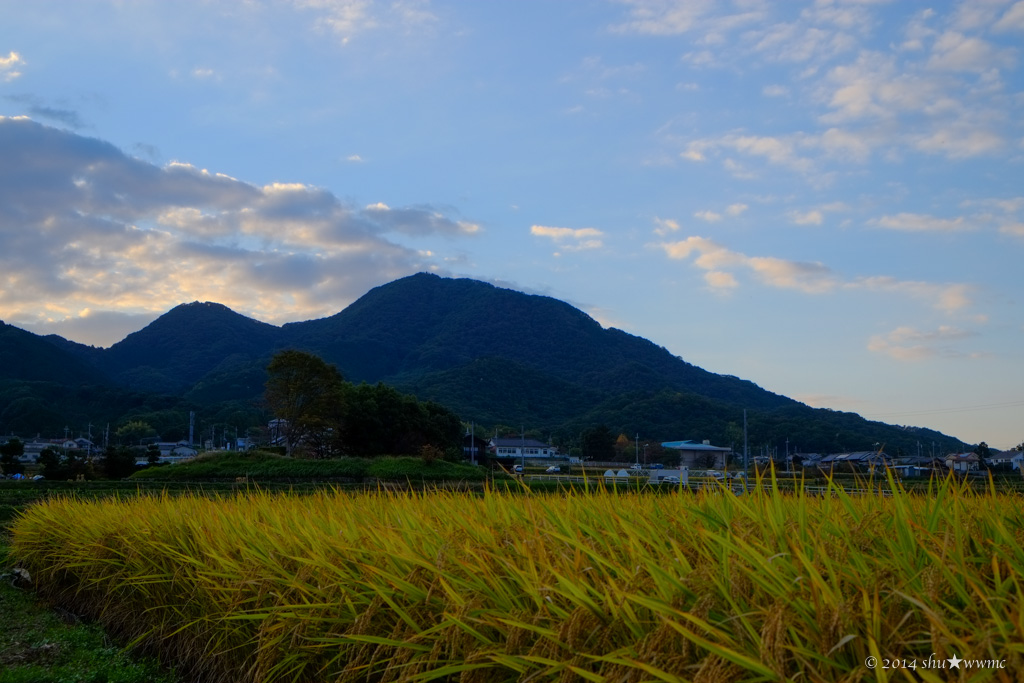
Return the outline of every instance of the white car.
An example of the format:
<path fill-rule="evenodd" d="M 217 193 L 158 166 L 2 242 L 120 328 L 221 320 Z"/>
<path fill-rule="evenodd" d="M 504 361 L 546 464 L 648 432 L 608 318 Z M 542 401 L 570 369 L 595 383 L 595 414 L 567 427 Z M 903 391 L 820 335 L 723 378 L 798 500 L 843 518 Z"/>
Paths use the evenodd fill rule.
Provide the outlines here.
<path fill-rule="evenodd" d="M 561 472 L 561 468 L 557 465 L 552 465 L 554 466 L 550 466 L 544 471 L 549 474 L 554 473 L 559 473 Z"/>
<path fill-rule="evenodd" d="M 633 470 L 642 470 L 643 466 L 638 463 L 636 463 L 630 467 Z"/>
<path fill-rule="evenodd" d="M 724 479 L 724 475 L 720 472 L 716 470 L 707 470 L 704 476 L 718 480 Z"/>
<path fill-rule="evenodd" d="M 522 465 L 516 465 L 512 467 L 512 471 L 515 473 L 523 473 L 524 469 Z"/>

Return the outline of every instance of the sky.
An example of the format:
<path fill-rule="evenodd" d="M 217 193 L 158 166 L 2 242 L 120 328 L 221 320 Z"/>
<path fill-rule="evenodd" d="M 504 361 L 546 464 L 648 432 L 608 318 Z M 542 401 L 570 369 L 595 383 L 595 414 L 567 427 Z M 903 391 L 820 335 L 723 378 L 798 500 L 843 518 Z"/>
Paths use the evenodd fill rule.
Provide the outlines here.
<path fill-rule="evenodd" d="M 332 315 L 375 286 L 421 271 L 476 279 L 567 301 L 607 325 L 641 336 L 710 371 L 738 376 L 816 407 L 850 411 L 884 422 L 933 428 L 967 441 L 1008 449 L 1024 440 L 1024 0 L 937 2 L 866 0 L 612 0 L 453 2 L 419 0 L 82 0 L 0 0 L 0 320 L 36 332 L 107 347 L 181 302 L 214 301 L 274 325 Z"/>

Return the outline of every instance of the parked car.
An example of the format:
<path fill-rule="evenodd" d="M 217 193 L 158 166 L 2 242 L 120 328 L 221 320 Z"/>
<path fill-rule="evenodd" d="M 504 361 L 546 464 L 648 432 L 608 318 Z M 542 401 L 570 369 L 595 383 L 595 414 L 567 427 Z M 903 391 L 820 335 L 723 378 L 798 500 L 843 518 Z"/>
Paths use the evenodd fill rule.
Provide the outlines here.
<path fill-rule="evenodd" d="M 724 480 L 724 475 L 720 472 L 716 470 L 707 470 L 704 476 L 718 480 Z"/>
<path fill-rule="evenodd" d="M 679 484 L 679 478 L 676 476 L 666 476 L 661 480 L 662 482 Z"/>
<path fill-rule="evenodd" d="M 550 474 L 553 473 L 560 473 L 561 471 L 561 467 L 557 465 L 553 465 L 548 467 L 545 471 L 545 472 Z"/>
<path fill-rule="evenodd" d="M 524 469 L 522 465 L 514 465 L 511 470 L 515 473 L 523 473 Z"/>
<path fill-rule="evenodd" d="M 746 480 L 746 472 L 741 471 L 728 472 L 728 478 L 732 480 Z"/>
<path fill-rule="evenodd" d="M 664 465 L 661 463 L 653 463 L 649 465 L 649 469 L 664 469 Z"/>
<path fill-rule="evenodd" d="M 642 470 L 643 466 L 640 463 L 636 463 L 631 466 L 632 471 L 633 470 Z"/>

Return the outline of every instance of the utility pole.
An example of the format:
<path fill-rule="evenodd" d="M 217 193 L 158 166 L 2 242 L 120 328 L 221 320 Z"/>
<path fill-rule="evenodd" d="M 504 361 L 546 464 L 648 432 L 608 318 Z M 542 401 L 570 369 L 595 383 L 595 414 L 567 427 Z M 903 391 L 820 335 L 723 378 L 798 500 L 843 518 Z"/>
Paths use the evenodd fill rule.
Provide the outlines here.
<path fill-rule="evenodd" d="M 525 428 L 521 424 L 521 464 L 524 475 L 525 473 Z"/>
<path fill-rule="evenodd" d="M 749 450 L 748 446 L 747 423 L 747 412 L 745 408 L 743 411 L 743 426 L 744 448 L 744 470 L 747 471 L 749 467 Z"/>

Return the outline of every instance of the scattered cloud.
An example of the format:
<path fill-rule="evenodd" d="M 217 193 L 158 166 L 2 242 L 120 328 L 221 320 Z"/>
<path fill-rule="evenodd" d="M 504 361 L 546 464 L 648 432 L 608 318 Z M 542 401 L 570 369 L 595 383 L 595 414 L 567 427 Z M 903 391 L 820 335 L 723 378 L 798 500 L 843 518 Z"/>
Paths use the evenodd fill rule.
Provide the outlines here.
<path fill-rule="evenodd" d="M 479 225 L 453 218 L 429 206 L 392 208 L 381 202 L 362 209 L 346 205 L 328 191 L 299 183 L 275 183 L 259 186 L 176 161 L 161 167 L 126 155 L 109 143 L 40 124 L 27 118 L 0 118 L 0 318 L 27 326 L 53 324 L 88 326 L 80 311 L 106 309 L 130 316 L 144 316 L 166 310 L 185 300 L 216 300 L 246 314 L 272 322 L 306 319 L 336 312 L 374 285 L 420 270 L 436 270 L 433 257 L 393 242 L 388 235 L 438 235 L 457 237 L 479 233 Z"/>
<path fill-rule="evenodd" d="M 788 215 L 792 223 L 803 226 L 810 225 L 814 225 L 818 226 L 822 225 L 824 218 L 822 211 L 818 210 L 814 210 L 803 212 L 792 210 Z"/>
<path fill-rule="evenodd" d="M 718 213 L 708 210 L 700 211 L 694 213 L 694 217 L 707 222 L 717 222 L 722 220 L 722 215 Z"/>
<path fill-rule="evenodd" d="M 786 289 L 794 289 L 808 293 L 823 293 L 839 286 L 839 280 L 832 271 L 821 263 L 807 263 L 784 260 L 772 257 L 752 257 L 728 249 L 707 238 L 692 236 L 679 242 L 658 244 L 670 259 L 685 260 L 692 255 L 696 256 L 693 264 L 715 275 L 705 279 L 714 287 L 716 283 L 726 283 L 730 289 L 737 285 L 735 278 L 726 278 L 718 273 L 728 273 L 727 269 L 745 269 L 752 272 L 756 277 L 769 286 Z"/>
<path fill-rule="evenodd" d="M 906 213 L 900 213 L 892 215 L 887 215 L 868 221 L 869 225 L 893 230 L 913 232 L 957 232 L 971 230 L 975 227 L 963 217 L 951 218 L 940 218 L 926 214 Z"/>
<path fill-rule="evenodd" d="M 993 26 L 994 31 L 999 32 L 1020 31 L 1024 32 L 1024 0 L 1020 0 L 1011 6 L 1005 13 Z"/>
<path fill-rule="evenodd" d="M 654 219 L 655 226 L 654 233 L 660 236 L 662 236 L 676 232 L 681 228 L 678 222 L 672 219 L 662 219 L 656 216 Z"/>
<path fill-rule="evenodd" d="M 738 216 L 745 212 L 749 207 L 747 204 L 741 203 L 735 203 L 730 205 L 726 209 L 726 214 L 733 217 Z"/>
<path fill-rule="evenodd" d="M 695 28 L 701 19 L 709 14 L 714 8 L 707 2 L 678 2 L 654 0 L 622 0 L 629 8 L 627 20 L 612 27 L 614 32 L 667 36 L 684 34 Z"/>
<path fill-rule="evenodd" d="M 407 34 L 420 32 L 436 24 L 439 18 L 429 9 L 429 3 L 425 0 L 396 0 L 384 9 L 370 0 L 291 0 L 292 5 L 313 15 L 315 29 L 338 37 L 343 45 L 348 43 L 357 35 L 379 28 L 386 28 L 401 31 Z"/>
<path fill-rule="evenodd" d="M 968 36 L 956 31 L 946 31 L 934 43 L 932 54 L 928 62 L 928 67 L 934 69 L 957 71 L 983 72 L 996 67 L 1011 67 L 1014 63 L 1013 51 L 1009 49 L 999 49 L 981 38 Z"/>
<path fill-rule="evenodd" d="M 363 158 L 357 154 L 353 154 L 346 157 L 346 161 L 353 163 L 363 163 Z"/>
<path fill-rule="evenodd" d="M 948 313 L 959 311 L 970 305 L 970 286 L 958 283 L 934 283 L 900 280 L 887 276 L 866 277 L 845 279 L 821 262 L 802 262 L 762 256 L 751 256 L 731 250 L 707 238 L 692 236 L 676 242 L 663 242 L 655 245 L 663 250 L 668 258 L 675 260 L 688 260 L 692 255 L 694 265 L 716 275 L 704 278 L 714 290 L 717 283 L 731 289 L 738 286 L 735 277 L 728 279 L 718 273 L 733 274 L 733 271 L 748 271 L 764 284 L 775 288 L 795 290 L 810 294 L 822 294 L 843 289 L 895 293 L 926 301 L 933 307 Z"/>
<path fill-rule="evenodd" d="M 845 284 L 846 288 L 897 294 L 924 301 L 934 308 L 947 313 L 956 313 L 970 306 L 972 285 L 960 283 L 940 283 L 900 280 L 890 276 L 874 276 L 872 277 L 862 277 Z"/>
<path fill-rule="evenodd" d="M 12 51 L 5 57 L 0 56 L 0 81 L 6 82 L 10 82 L 18 78 L 22 75 L 20 68 L 25 65 L 25 62 L 17 52 Z"/>
<path fill-rule="evenodd" d="M 2 99 L 24 106 L 26 114 L 33 118 L 54 121 L 73 129 L 80 129 L 85 125 L 80 115 L 76 110 L 61 106 L 55 106 L 46 103 L 43 99 L 33 95 L 24 94 L 6 96 Z"/>
<path fill-rule="evenodd" d="M 550 239 L 558 245 L 563 251 L 578 251 L 594 249 L 600 249 L 603 245 L 603 232 L 594 228 L 584 228 L 576 229 L 560 227 L 552 227 L 537 225 L 532 225 L 530 231 L 532 235 Z M 556 256 L 561 254 L 556 252 Z"/>
<path fill-rule="evenodd" d="M 780 97 L 787 96 L 790 92 L 788 88 L 784 86 L 775 84 L 771 85 L 767 85 L 762 88 L 762 94 L 768 97 Z"/>
<path fill-rule="evenodd" d="M 935 330 L 923 331 L 907 326 L 901 326 L 886 334 L 874 335 L 869 339 L 867 347 L 870 351 L 885 354 L 897 360 L 906 361 L 916 361 L 938 356 L 950 358 L 961 357 L 977 357 L 981 354 L 963 352 L 956 349 L 952 344 L 977 335 L 975 333 L 948 326 L 942 326 Z"/>

